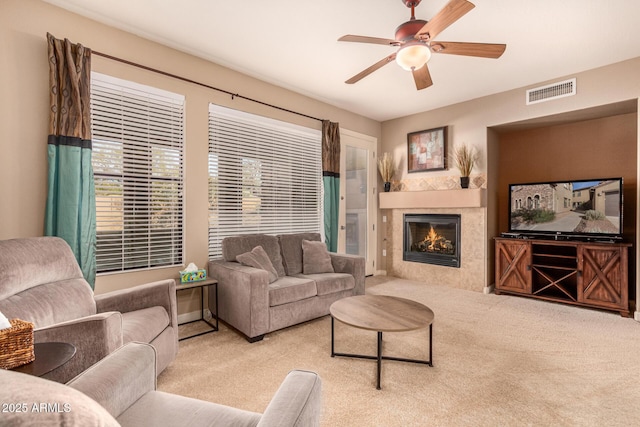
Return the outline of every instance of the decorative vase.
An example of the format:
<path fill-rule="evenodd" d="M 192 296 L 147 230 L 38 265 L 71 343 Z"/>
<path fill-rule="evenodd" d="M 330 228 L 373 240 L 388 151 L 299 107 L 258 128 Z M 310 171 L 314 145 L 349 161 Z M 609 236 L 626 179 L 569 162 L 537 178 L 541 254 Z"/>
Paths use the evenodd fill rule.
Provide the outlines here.
<path fill-rule="evenodd" d="M 391 188 L 391 182 L 384 182 L 384 192 L 389 192 Z"/>
<path fill-rule="evenodd" d="M 460 179 L 461 188 L 468 188 L 469 186 L 469 179 L 471 179 L 467 176 L 461 176 Z"/>

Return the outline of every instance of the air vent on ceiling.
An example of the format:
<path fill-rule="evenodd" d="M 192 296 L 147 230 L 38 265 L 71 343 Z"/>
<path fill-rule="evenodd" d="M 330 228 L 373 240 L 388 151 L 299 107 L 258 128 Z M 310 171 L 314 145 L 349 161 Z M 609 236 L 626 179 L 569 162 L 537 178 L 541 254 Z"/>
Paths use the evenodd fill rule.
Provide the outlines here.
<path fill-rule="evenodd" d="M 574 95 L 576 94 L 576 78 L 571 79 L 528 90 L 526 92 L 526 104 L 528 105 Z"/>

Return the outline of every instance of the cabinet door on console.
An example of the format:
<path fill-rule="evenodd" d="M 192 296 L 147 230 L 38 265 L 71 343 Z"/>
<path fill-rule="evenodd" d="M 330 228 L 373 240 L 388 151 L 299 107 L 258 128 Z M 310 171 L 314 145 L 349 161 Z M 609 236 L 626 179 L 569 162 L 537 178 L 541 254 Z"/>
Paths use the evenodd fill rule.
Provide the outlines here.
<path fill-rule="evenodd" d="M 582 269 L 582 284 L 578 288 L 578 301 L 584 303 L 595 304 L 599 306 L 628 311 L 628 286 L 627 267 L 628 259 L 626 246 L 612 245 L 580 245 L 578 253 L 578 264 Z"/>
<path fill-rule="evenodd" d="M 501 239 L 496 241 L 496 252 L 495 256 L 496 264 L 496 290 L 501 290 L 529 294 L 531 293 L 531 246 L 528 242 L 520 240 Z"/>

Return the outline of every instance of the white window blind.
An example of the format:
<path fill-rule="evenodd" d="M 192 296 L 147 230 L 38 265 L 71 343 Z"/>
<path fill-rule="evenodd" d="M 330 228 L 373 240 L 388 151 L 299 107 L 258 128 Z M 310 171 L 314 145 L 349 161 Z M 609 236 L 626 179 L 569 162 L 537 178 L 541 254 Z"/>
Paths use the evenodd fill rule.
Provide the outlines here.
<path fill-rule="evenodd" d="M 319 131 L 210 104 L 209 115 L 209 259 L 221 257 L 221 242 L 225 237 L 252 233 L 279 234 L 301 232 L 320 232 L 322 208 L 321 188 L 322 182 L 321 135 Z"/>
<path fill-rule="evenodd" d="M 182 264 L 183 254 L 183 156 L 184 134 L 184 96 L 92 72 L 91 92 L 92 156 L 96 192 L 97 272 L 102 273 Z"/>

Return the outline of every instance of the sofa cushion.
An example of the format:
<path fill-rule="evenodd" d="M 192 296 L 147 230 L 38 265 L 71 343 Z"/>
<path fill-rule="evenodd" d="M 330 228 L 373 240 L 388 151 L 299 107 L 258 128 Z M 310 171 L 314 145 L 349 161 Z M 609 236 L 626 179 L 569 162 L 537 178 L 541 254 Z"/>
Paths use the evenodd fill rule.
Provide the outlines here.
<path fill-rule="evenodd" d="M 65 385 L 27 374 L 0 369 L 0 399 L 3 404 L 13 404 L 15 409 L 3 412 L 0 416 L 0 424 L 6 426 L 119 426 L 118 422 L 99 404 L 81 392 Z"/>
<path fill-rule="evenodd" d="M 333 273 L 334 269 L 332 265 L 331 257 L 327 249 L 326 244 L 320 241 L 316 241 L 302 240 L 303 260 L 303 274 Z"/>
<path fill-rule="evenodd" d="M 281 278 L 269 285 L 269 306 L 276 306 L 289 303 L 316 296 L 317 294 L 316 282 L 310 278 L 285 276 Z"/>
<path fill-rule="evenodd" d="M 351 274 L 343 273 L 323 273 L 325 274 L 296 275 L 295 277 L 303 279 L 309 279 L 315 281 L 318 296 L 325 295 L 346 290 L 352 290 L 355 286 L 355 279 Z"/>
<path fill-rule="evenodd" d="M 282 259 L 286 274 L 290 276 L 302 273 L 303 271 L 303 261 L 302 240 L 317 241 L 321 241 L 320 234 L 316 233 L 298 233 L 294 234 L 278 235 L 282 253 Z"/>
<path fill-rule="evenodd" d="M 169 324 L 170 319 L 166 310 L 163 307 L 157 306 L 152 307 L 125 313 L 122 313 L 123 323 L 123 343 L 135 341 L 149 343 L 164 331 Z"/>
<path fill-rule="evenodd" d="M 278 279 L 278 274 L 262 246 L 257 246 L 250 251 L 236 256 L 237 261 L 244 265 L 249 266 L 267 271 L 269 274 L 269 283 L 272 283 Z"/>
<path fill-rule="evenodd" d="M 224 261 L 237 261 L 237 256 L 250 251 L 257 246 L 262 246 L 269 258 L 279 277 L 282 277 L 286 275 L 281 254 L 279 241 L 278 237 L 264 234 L 253 234 L 249 235 L 243 235 L 224 238 L 222 244 L 222 253 Z"/>
<path fill-rule="evenodd" d="M 75 278 L 36 286 L 24 291 L 0 300 L 0 311 L 9 319 L 17 318 L 34 323 L 36 329 L 46 327 L 58 323 L 96 314 L 96 307 L 92 291 L 85 279 Z"/>

